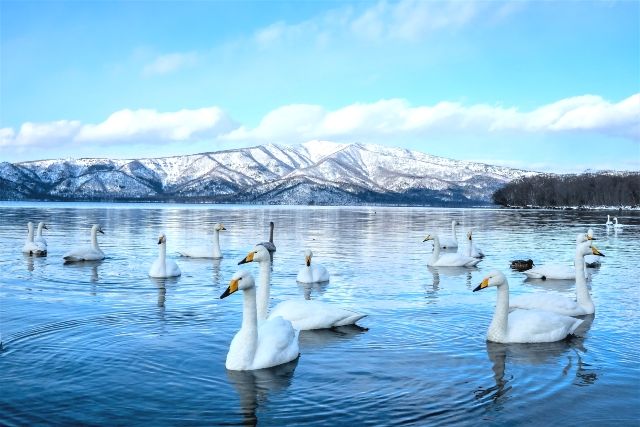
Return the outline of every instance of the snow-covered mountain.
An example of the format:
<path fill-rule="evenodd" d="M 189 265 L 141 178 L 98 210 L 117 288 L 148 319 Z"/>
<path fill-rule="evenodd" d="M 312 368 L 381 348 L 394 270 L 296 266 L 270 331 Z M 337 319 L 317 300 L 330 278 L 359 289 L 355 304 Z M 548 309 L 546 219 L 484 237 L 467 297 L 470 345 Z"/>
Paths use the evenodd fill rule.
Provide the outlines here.
<path fill-rule="evenodd" d="M 32 161 L 13 164 L 5 162 L 0 163 L 0 199 L 97 200 L 158 200 L 288 204 L 333 204 L 392 203 L 418 205 L 483 204 L 490 202 L 492 193 L 508 181 L 535 173 L 511 168 L 447 159 L 409 150 L 368 144 L 340 144 L 322 141 L 314 141 L 295 146 L 271 145 L 182 156 L 123 160 L 97 159 L 69 159 Z"/>

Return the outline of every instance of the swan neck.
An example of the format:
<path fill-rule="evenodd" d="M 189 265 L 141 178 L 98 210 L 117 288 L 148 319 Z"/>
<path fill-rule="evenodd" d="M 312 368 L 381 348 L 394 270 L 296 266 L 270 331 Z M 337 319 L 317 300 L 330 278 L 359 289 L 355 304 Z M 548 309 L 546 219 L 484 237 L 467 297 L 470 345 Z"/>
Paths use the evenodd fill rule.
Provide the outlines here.
<path fill-rule="evenodd" d="M 213 246 L 213 252 L 214 256 L 219 256 L 220 252 L 221 252 L 220 249 L 219 238 L 220 234 L 219 230 L 214 230 L 213 241 L 214 245 Z"/>
<path fill-rule="evenodd" d="M 440 255 L 440 244 L 439 239 L 436 235 L 433 240 L 434 242 L 434 248 L 432 256 L 432 263 L 434 263 L 439 259 Z"/>
<path fill-rule="evenodd" d="M 452 235 L 453 239 L 457 241 L 456 236 L 456 221 L 452 222 L 452 227 L 451 225 L 452 231 Z"/>
<path fill-rule="evenodd" d="M 28 241 L 30 242 L 34 242 L 34 230 L 32 225 L 29 225 L 28 228 Z"/>
<path fill-rule="evenodd" d="M 270 285 L 271 267 L 271 263 L 268 259 L 259 263 L 260 267 L 260 286 L 258 292 L 259 292 L 257 306 L 257 318 L 261 321 L 267 320 L 268 315 L 268 311 L 270 295 Z"/>
<path fill-rule="evenodd" d="M 272 243 L 273 243 L 273 239 L 274 225 L 273 223 L 270 223 L 270 229 L 269 242 Z"/>
<path fill-rule="evenodd" d="M 243 291 L 244 296 L 243 307 L 243 317 L 241 329 L 245 332 L 246 342 L 245 350 L 248 361 L 253 361 L 257 347 L 258 337 L 258 332 L 256 308 L 256 292 L 255 287 L 252 287 Z"/>
<path fill-rule="evenodd" d="M 37 231 L 37 235 L 38 237 L 42 237 L 43 224 L 41 222 L 38 226 Z"/>
<path fill-rule="evenodd" d="M 489 328 L 488 335 L 497 338 L 505 337 L 507 333 L 509 306 L 509 289 L 508 284 L 505 280 L 504 284 L 497 286 L 497 300 L 493 318 Z"/>
<path fill-rule="evenodd" d="M 91 236 L 91 240 L 93 248 L 99 250 L 99 247 L 97 239 L 97 230 L 93 229 L 92 228 Z"/>
<path fill-rule="evenodd" d="M 576 290 L 576 300 L 579 305 L 588 311 L 593 310 L 594 306 L 586 282 L 585 260 L 583 255 L 577 251 L 574 262 L 575 266 Z"/>

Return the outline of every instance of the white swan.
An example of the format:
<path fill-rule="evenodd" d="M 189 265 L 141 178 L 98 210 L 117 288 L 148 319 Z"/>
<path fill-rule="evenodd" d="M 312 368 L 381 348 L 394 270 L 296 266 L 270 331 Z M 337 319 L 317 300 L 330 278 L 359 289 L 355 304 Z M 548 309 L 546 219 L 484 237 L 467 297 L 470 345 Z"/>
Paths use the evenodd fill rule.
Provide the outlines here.
<path fill-rule="evenodd" d="M 595 268 L 600 266 L 601 264 L 601 256 L 593 255 L 594 254 L 589 254 L 584 257 L 584 263 L 586 267 Z M 595 239 L 593 237 L 593 231 L 590 227 L 590 229 L 588 229 L 587 235 L 591 240 Z"/>
<path fill-rule="evenodd" d="M 608 213 L 607 218 L 607 220 L 605 224 L 606 226 L 610 226 L 614 224 L 613 223 L 610 219 L 610 215 Z"/>
<path fill-rule="evenodd" d="M 447 236 L 443 236 L 440 240 L 440 249 L 454 249 L 458 248 L 458 243 L 456 233 L 456 227 L 459 223 L 455 220 L 452 220 L 451 230 L 451 237 Z"/>
<path fill-rule="evenodd" d="M 525 271 L 524 274 L 531 279 L 540 279 L 544 280 L 548 279 L 563 280 L 575 280 L 576 274 L 576 267 L 574 266 L 559 264 L 544 264 Z M 595 240 L 583 232 L 576 237 L 576 246 L 588 240 Z M 584 261 L 581 257 L 581 262 L 585 262 Z"/>
<path fill-rule="evenodd" d="M 21 251 L 25 254 L 39 256 L 47 256 L 47 249 L 46 244 L 39 243 L 34 241 L 34 227 L 32 222 L 28 222 L 28 236 L 26 241 Z"/>
<path fill-rule="evenodd" d="M 223 256 L 220 249 L 219 237 L 220 231 L 227 230 L 222 223 L 216 223 L 213 228 L 213 248 L 203 247 L 197 247 L 181 250 L 177 252 L 183 257 L 200 258 L 220 259 L 224 257 Z"/>
<path fill-rule="evenodd" d="M 36 235 L 33 240 L 37 243 L 40 243 L 47 247 L 47 243 L 46 239 L 42 236 L 43 231 L 41 230 L 46 229 L 48 230 L 48 228 L 44 222 L 39 222 Z"/>
<path fill-rule="evenodd" d="M 485 256 L 483 252 L 478 246 L 473 243 L 472 236 L 472 230 L 468 230 L 467 234 L 468 244 L 466 252 L 467 257 L 479 258 L 483 258 Z"/>
<path fill-rule="evenodd" d="M 614 223 L 613 227 L 616 228 L 622 228 L 623 226 L 623 224 L 619 224 L 618 219 L 619 218 L 615 217 L 614 218 L 613 217 Z"/>
<path fill-rule="evenodd" d="M 592 245 L 591 240 L 578 245 L 576 249 L 575 259 L 576 271 L 576 300 L 570 299 L 562 295 L 546 293 L 539 293 L 523 295 L 513 298 L 509 304 L 510 308 L 531 309 L 540 309 L 568 316 L 579 316 L 591 314 L 595 313 L 595 306 L 591 298 L 587 285 L 584 272 L 584 263 L 583 258 L 585 255 L 592 254 L 598 256 L 605 256 Z"/>
<path fill-rule="evenodd" d="M 230 370 L 251 370 L 267 368 L 290 362 L 299 356 L 298 332 L 292 327 L 291 323 L 278 316 L 262 322 L 258 328 L 256 305 L 256 295 L 254 279 L 248 271 L 240 270 L 233 275 L 229 285 L 220 298 L 225 298 L 238 290 L 242 290 L 244 294 L 244 302 L 242 326 L 233 339 L 229 347 L 225 364 L 226 368 Z"/>
<path fill-rule="evenodd" d="M 97 239 L 97 233 L 105 234 L 104 233 L 100 225 L 96 224 L 92 226 L 91 233 L 91 246 L 81 247 L 72 250 L 68 252 L 63 256 L 64 262 L 69 262 L 92 261 L 101 260 L 105 258 L 104 252 L 100 248 Z"/>
<path fill-rule="evenodd" d="M 158 239 L 159 251 L 159 255 L 150 268 L 148 275 L 154 278 L 161 278 L 176 277 L 181 275 L 181 271 L 176 262 L 170 259 L 166 259 L 166 235 L 161 233 Z"/>
<path fill-rule="evenodd" d="M 427 260 L 427 265 L 439 267 L 472 267 L 478 264 L 482 259 L 475 258 L 458 253 L 447 253 L 440 256 L 440 246 L 439 237 L 434 234 L 430 234 L 425 237 L 424 242 L 431 240 L 434 242 L 434 249 L 431 258 Z"/>
<path fill-rule="evenodd" d="M 311 260 L 313 255 L 312 251 L 310 249 L 306 249 L 304 254 L 305 258 L 306 266 L 302 267 L 299 271 L 297 277 L 297 282 L 304 283 L 313 283 L 326 282 L 330 280 L 330 276 L 328 272 L 325 267 L 320 264 L 311 264 Z"/>
<path fill-rule="evenodd" d="M 499 271 L 493 271 L 472 291 L 475 292 L 491 286 L 497 286 L 497 302 L 492 321 L 487 332 L 487 341 L 503 343 L 532 343 L 560 341 L 576 330 L 583 320 L 543 310 L 531 310 L 515 309 L 509 313 L 509 293 L 508 282 L 504 274 Z"/>
<path fill-rule="evenodd" d="M 315 300 L 290 300 L 282 302 L 275 307 L 269 316 L 268 309 L 270 293 L 270 285 L 271 265 L 270 254 L 264 246 L 258 244 L 239 264 L 251 262 L 258 262 L 260 267 L 260 283 L 257 307 L 257 314 L 259 320 L 280 316 L 291 322 L 295 329 L 304 330 L 321 329 L 353 324 L 367 315 L 335 307 L 329 304 Z"/>

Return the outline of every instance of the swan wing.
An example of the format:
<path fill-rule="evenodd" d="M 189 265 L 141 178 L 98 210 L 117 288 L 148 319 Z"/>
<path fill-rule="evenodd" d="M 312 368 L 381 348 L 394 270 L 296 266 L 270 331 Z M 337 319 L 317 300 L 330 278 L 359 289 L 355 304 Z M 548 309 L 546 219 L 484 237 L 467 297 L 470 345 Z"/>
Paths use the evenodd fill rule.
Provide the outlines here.
<path fill-rule="evenodd" d="M 524 271 L 524 273 L 527 277 L 537 279 L 546 279 L 569 280 L 575 280 L 575 269 L 570 266 L 558 264 L 546 264 L 544 265 L 538 266 L 528 270 Z"/>
<path fill-rule="evenodd" d="M 98 250 L 90 246 L 86 246 L 88 247 L 83 247 L 72 250 L 66 253 L 62 258 L 67 262 L 88 261 L 99 260 L 104 259 L 104 253 L 100 250 Z"/>
<path fill-rule="evenodd" d="M 505 342 L 520 343 L 553 342 L 561 340 L 565 338 L 576 330 L 583 320 L 546 311 L 540 310 L 522 310 L 518 309 L 509 313 L 507 333 Z"/>
<path fill-rule="evenodd" d="M 320 301 L 312 300 L 288 300 L 279 304 L 273 309 L 270 317 L 279 316 L 290 321 L 294 328 L 301 330 L 321 329 L 354 324 L 366 315 L 337 307 Z"/>
<path fill-rule="evenodd" d="M 564 296 L 555 294 L 543 293 L 536 293 L 534 294 L 521 295 L 510 299 L 510 308 L 516 308 L 529 310 L 536 309 L 548 311 L 567 316 L 578 316 L 588 314 L 577 302 Z"/>
<path fill-rule="evenodd" d="M 285 363 L 289 362 L 297 358 L 299 354 L 299 331 L 295 330 L 291 323 L 279 316 L 272 317 L 261 323 L 258 332 L 258 343 L 252 367 L 252 369 L 261 369 L 279 365 Z"/>
<path fill-rule="evenodd" d="M 183 257 L 200 258 L 222 258 L 221 254 L 215 254 L 213 248 L 203 247 L 194 247 L 186 249 L 178 250 L 178 254 Z"/>

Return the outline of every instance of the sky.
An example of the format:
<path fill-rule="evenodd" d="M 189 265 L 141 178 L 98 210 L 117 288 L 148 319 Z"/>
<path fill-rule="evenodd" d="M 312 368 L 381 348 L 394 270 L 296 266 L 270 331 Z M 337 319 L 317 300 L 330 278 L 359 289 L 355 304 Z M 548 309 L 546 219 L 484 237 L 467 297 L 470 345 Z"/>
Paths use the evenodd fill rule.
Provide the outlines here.
<path fill-rule="evenodd" d="M 267 144 L 297 144 L 314 140 L 373 143 L 416 150 L 440 156 L 549 172 L 581 172 L 587 170 L 640 170 L 640 1 L 355 1 L 58 1 L 0 0 L 0 161 L 14 162 L 54 158 L 101 157 L 130 158 L 179 155 Z"/>

